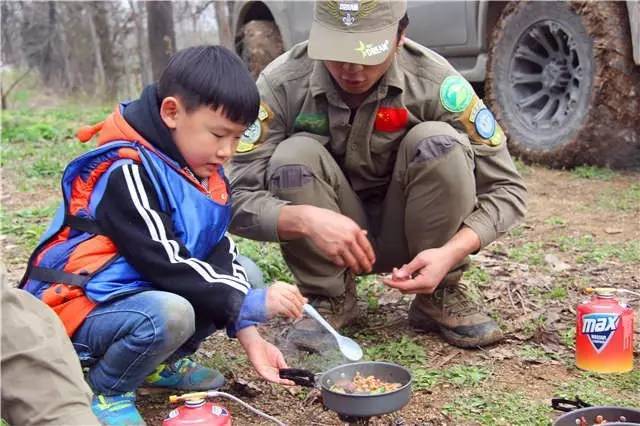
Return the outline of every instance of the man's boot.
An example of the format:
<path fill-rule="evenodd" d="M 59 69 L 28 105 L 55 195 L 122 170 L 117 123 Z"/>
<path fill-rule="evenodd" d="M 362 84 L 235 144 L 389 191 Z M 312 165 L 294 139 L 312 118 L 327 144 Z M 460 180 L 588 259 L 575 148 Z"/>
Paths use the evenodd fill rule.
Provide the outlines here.
<path fill-rule="evenodd" d="M 357 320 L 359 313 L 357 302 L 355 277 L 349 273 L 346 280 L 345 291 L 342 295 L 332 298 L 317 296 L 308 296 L 309 302 L 336 330 L 352 324 Z M 298 350 L 305 350 L 314 353 L 321 353 L 337 347 L 335 339 L 325 328 L 312 318 L 306 316 L 292 325 L 288 331 L 285 338 L 287 342 L 293 344 Z"/>
<path fill-rule="evenodd" d="M 425 331 L 439 331 L 447 342 L 455 346 L 463 348 L 469 348 L 489 345 L 502 340 L 503 335 L 497 323 L 491 318 L 480 310 L 478 305 L 472 301 L 466 293 L 464 284 L 459 283 L 438 287 L 434 293 L 430 295 L 420 294 L 415 297 L 409 309 L 409 322 L 413 327 Z"/>

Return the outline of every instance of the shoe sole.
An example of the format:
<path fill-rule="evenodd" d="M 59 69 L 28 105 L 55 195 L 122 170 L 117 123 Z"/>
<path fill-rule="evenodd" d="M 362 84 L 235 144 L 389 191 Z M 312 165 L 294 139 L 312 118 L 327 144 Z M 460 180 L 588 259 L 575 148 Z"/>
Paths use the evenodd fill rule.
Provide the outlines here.
<path fill-rule="evenodd" d="M 415 329 L 425 332 L 435 332 L 440 334 L 447 343 L 457 347 L 466 349 L 470 348 L 485 347 L 499 342 L 504 339 L 503 333 L 499 330 L 491 336 L 482 338 L 472 338 L 458 334 L 451 330 L 442 326 L 428 317 L 424 317 L 419 319 L 415 319 L 409 318 L 409 324 Z"/>

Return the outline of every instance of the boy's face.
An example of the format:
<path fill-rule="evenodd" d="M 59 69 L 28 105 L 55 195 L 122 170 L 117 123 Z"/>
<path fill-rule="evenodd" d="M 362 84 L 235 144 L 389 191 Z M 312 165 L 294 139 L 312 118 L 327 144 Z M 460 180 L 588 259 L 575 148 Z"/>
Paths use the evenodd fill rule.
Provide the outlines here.
<path fill-rule="evenodd" d="M 173 97 L 166 97 L 162 102 L 160 109 L 160 114 L 165 124 L 171 131 L 175 143 L 190 169 L 198 176 L 204 178 L 208 177 L 216 171 L 218 166 L 222 165 L 231 158 L 237 147 L 240 138 L 247 126 L 229 120 L 223 113 L 222 107 L 215 110 L 205 106 L 201 106 L 188 113 L 179 98 Z"/>

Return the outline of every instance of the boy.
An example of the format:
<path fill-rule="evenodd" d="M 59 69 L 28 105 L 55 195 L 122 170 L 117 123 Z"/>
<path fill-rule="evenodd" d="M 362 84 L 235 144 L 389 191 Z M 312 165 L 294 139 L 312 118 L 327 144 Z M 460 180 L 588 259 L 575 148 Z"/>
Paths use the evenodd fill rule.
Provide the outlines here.
<path fill-rule="evenodd" d="M 86 378 L 96 395 L 91 406 L 99 420 L 106 425 L 138 425 L 145 424 L 135 407 L 135 389 L 142 384 L 182 390 L 215 389 L 224 383 L 219 372 L 199 365 L 186 357 L 196 351 L 200 343 L 215 330 L 226 327 L 229 335 L 238 337 L 256 371 L 269 381 L 288 384 L 278 377 L 278 369 L 287 365 L 278 349 L 261 338 L 254 324 L 278 314 L 300 318 L 304 299 L 295 286 L 275 285 L 267 290 L 251 289 L 246 273 L 238 261 L 236 247 L 226 233 L 231 214 L 228 183 L 223 174 L 223 164 L 231 157 L 246 127 L 258 117 L 259 94 L 244 64 L 235 54 L 218 46 L 199 46 L 180 51 L 170 60 L 157 85 L 147 86 L 137 101 L 121 105 L 102 123 L 78 133 L 81 140 L 86 141 L 99 131 L 98 148 L 79 157 L 66 168 L 62 181 L 64 205 L 33 254 L 21 286 L 44 301 L 59 314 L 82 362 L 91 367 Z"/>

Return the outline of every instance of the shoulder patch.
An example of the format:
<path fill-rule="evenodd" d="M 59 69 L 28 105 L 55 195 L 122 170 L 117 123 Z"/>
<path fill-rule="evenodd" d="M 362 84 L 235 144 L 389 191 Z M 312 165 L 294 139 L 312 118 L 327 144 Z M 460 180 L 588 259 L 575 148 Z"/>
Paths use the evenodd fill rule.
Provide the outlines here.
<path fill-rule="evenodd" d="M 504 142 L 505 136 L 503 132 L 492 113 L 485 105 L 483 101 L 474 95 L 472 101 L 457 119 L 463 126 L 471 142 L 475 144 L 481 144 L 493 146 L 497 146 Z"/>
<path fill-rule="evenodd" d="M 470 104 L 474 96 L 474 92 L 470 84 L 462 77 L 455 75 L 446 78 L 441 84 L 439 93 L 442 106 L 448 111 L 458 113 L 464 111 Z"/>
<path fill-rule="evenodd" d="M 302 131 L 325 136 L 329 136 L 329 122 L 327 114 L 317 113 L 300 113 L 296 118 L 294 122 L 294 131 Z"/>
<path fill-rule="evenodd" d="M 259 108 L 258 117 L 252 124 L 247 127 L 240 140 L 236 149 L 236 153 L 245 153 L 253 150 L 263 141 L 268 129 L 268 122 L 273 114 L 265 103 L 261 103 Z"/>

